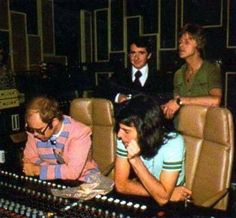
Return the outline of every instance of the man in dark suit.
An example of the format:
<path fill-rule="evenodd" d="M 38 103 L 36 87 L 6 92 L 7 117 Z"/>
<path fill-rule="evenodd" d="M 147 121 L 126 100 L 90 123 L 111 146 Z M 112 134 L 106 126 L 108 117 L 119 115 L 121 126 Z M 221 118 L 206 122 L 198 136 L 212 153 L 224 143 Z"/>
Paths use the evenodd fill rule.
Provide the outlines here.
<path fill-rule="evenodd" d="M 149 63 L 148 63 L 152 55 L 150 47 L 148 41 L 142 38 L 140 38 L 133 41 L 130 46 L 129 53 L 130 67 L 126 69 L 122 72 L 115 72 L 111 78 L 108 81 L 104 82 L 101 89 L 103 94 L 98 97 L 106 98 L 119 105 L 121 103 L 129 99 L 133 96 L 137 94 L 143 94 L 161 97 L 160 93 L 164 93 L 164 84 L 163 80 L 156 69 L 152 68 Z"/>

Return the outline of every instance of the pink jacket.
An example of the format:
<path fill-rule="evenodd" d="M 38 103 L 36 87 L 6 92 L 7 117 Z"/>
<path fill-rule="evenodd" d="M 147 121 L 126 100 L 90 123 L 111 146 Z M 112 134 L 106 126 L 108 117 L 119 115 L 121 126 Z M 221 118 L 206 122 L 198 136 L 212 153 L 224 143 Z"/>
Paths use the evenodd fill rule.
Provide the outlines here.
<path fill-rule="evenodd" d="M 44 142 L 37 139 L 32 134 L 28 133 L 28 137 L 25 149 L 24 150 L 24 158 L 28 159 L 33 163 L 41 166 L 40 169 L 40 179 L 47 180 L 57 179 L 70 180 L 75 180 L 88 181 L 90 174 L 97 173 L 99 172 L 98 167 L 94 160 L 89 157 L 89 153 L 91 146 L 91 129 L 87 126 L 79 122 L 74 120 L 70 117 L 64 115 L 64 121 L 63 119 L 64 126 L 63 130 L 57 138 L 53 142 L 51 138 L 50 140 Z M 59 163 L 58 158 L 55 154 L 59 154 L 60 157 L 63 161 Z"/>

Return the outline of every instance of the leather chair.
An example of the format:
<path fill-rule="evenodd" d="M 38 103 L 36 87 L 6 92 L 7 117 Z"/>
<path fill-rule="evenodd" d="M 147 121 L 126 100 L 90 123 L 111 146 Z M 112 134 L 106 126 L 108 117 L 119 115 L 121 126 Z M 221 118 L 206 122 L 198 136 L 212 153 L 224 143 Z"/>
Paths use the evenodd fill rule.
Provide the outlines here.
<path fill-rule="evenodd" d="M 183 106 L 180 111 L 179 114 L 178 130 L 183 134 L 186 145 L 186 186 L 192 190 L 192 195 L 194 204 L 205 207 L 212 207 L 217 209 L 226 210 L 227 208 L 229 191 L 233 164 L 234 144 L 234 128 L 232 115 L 228 109 L 224 108 L 197 106 Z"/>
<path fill-rule="evenodd" d="M 116 136 L 114 130 L 114 113 L 113 104 L 109 100 L 96 98 L 76 98 L 71 102 L 70 107 L 70 114 L 74 119 L 79 121 L 91 127 L 92 129 L 92 145 L 91 154 L 94 159 L 97 163 L 103 175 L 107 176 L 112 177 L 112 170 L 114 166 L 115 151 L 116 145 Z"/>

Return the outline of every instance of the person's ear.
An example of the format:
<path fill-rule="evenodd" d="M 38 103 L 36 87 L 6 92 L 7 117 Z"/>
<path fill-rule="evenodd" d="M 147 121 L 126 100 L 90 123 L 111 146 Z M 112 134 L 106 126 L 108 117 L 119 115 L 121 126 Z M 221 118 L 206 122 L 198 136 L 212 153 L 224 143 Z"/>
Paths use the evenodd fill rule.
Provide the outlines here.
<path fill-rule="evenodd" d="M 56 118 L 53 118 L 52 122 L 51 123 L 51 129 L 53 126 L 57 126 L 58 125 L 60 121 Z"/>
<path fill-rule="evenodd" d="M 152 54 L 153 53 L 149 53 L 148 57 L 146 58 L 149 60 L 151 58 Z"/>

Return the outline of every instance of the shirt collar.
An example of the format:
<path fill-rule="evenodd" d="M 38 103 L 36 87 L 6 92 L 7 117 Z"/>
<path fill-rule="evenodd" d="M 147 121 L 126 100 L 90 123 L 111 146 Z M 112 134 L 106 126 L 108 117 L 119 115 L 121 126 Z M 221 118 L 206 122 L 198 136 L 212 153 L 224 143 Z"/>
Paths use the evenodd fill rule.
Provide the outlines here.
<path fill-rule="evenodd" d="M 140 76 L 140 81 L 142 85 L 143 86 L 148 76 L 148 64 L 147 64 L 142 67 L 143 68 L 138 69 L 133 66 L 132 67 L 132 81 L 136 80 L 135 79 L 135 73 L 139 70 L 142 74 L 141 78 Z"/>
<path fill-rule="evenodd" d="M 53 134 L 53 136 L 51 137 L 58 138 L 63 130 L 64 126 L 64 123 L 62 121 L 62 125 L 59 132 L 57 134 Z"/>

